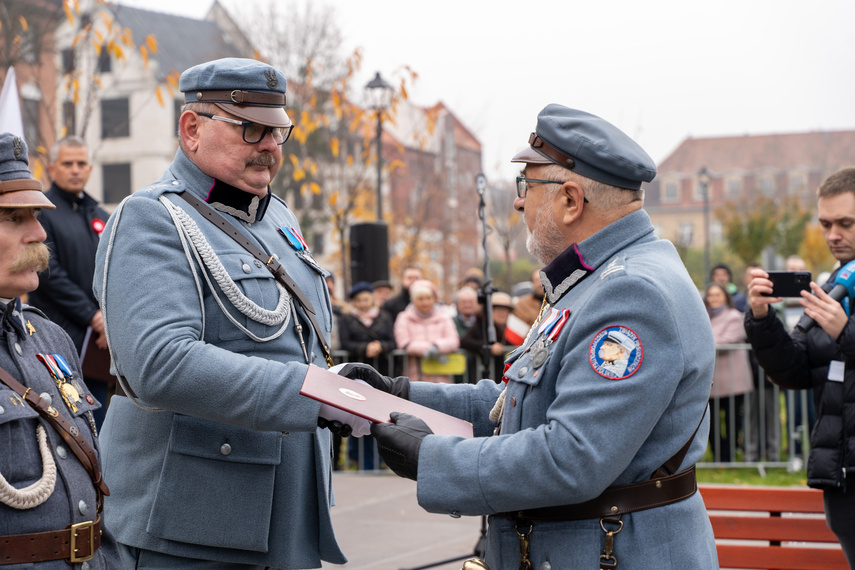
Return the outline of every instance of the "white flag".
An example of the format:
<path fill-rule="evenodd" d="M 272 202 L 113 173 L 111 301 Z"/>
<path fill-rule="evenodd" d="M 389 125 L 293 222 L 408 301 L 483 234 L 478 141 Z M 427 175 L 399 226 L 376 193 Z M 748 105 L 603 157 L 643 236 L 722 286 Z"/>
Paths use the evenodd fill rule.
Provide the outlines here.
<path fill-rule="evenodd" d="M 0 91 L 0 132 L 9 132 L 24 139 L 24 130 L 14 67 L 10 67 L 6 75 L 2 91 Z M 31 144 L 36 141 L 27 141 Z"/>

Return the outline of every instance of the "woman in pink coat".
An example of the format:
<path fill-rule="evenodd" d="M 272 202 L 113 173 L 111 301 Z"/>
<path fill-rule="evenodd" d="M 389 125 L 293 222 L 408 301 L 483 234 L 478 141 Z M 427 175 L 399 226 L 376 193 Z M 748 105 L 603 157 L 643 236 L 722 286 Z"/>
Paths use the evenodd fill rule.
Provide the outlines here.
<path fill-rule="evenodd" d="M 728 462 L 734 459 L 731 454 L 731 441 L 735 447 L 737 438 L 730 435 L 737 435 L 741 428 L 745 394 L 753 391 L 753 383 L 746 350 L 723 350 L 717 349 L 713 381 L 710 399 L 710 411 L 715 412 L 714 399 L 719 398 L 720 414 L 720 428 L 716 428 L 717 422 L 712 422 L 710 428 L 710 446 L 714 451 L 716 435 L 720 435 L 720 457 L 715 460 Z M 707 287 L 704 299 L 710 317 L 713 334 L 716 345 L 737 344 L 745 343 L 747 339 L 743 323 L 743 314 L 735 308 L 730 294 L 720 284 L 714 283 Z M 731 405 L 730 396 L 733 396 L 733 409 L 735 416 L 731 418 Z"/>
<path fill-rule="evenodd" d="M 398 348 L 406 351 L 408 355 L 408 364 L 407 375 L 412 382 L 416 380 L 433 382 L 452 383 L 452 376 L 428 376 L 421 373 L 421 357 L 435 357 L 455 351 L 459 348 L 459 336 L 452 318 L 437 307 L 438 294 L 435 285 L 427 280 L 416 280 L 409 289 L 411 302 L 404 311 L 399 314 L 395 322 L 394 329 L 395 340 Z"/>

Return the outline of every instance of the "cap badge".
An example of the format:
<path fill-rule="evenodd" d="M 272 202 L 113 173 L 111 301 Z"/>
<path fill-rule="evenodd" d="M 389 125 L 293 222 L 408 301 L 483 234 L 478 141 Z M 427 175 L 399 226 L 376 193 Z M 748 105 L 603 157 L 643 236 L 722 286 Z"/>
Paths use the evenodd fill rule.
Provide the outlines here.
<path fill-rule="evenodd" d="M 23 153 L 23 140 L 19 137 L 14 137 L 13 142 L 13 150 L 15 159 L 20 159 Z"/>
<path fill-rule="evenodd" d="M 268 70 L 263 73 L 267 79 L 267 84 L 268 88 L 273 89 L 277 87 L 278 83 L 278 79 L 277 79 L 275 71 L 271 70 Z"/>

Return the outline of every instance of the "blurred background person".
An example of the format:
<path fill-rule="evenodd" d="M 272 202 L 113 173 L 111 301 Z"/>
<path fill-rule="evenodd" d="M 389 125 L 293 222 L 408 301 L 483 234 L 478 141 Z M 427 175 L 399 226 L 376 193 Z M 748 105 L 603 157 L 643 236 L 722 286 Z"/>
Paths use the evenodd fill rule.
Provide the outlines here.
<path fill-rule="evenodd" d="M 375 303 L 378 307 L 382 307 L 385 302 L 392 297 L 392 288 L 391 283 L 387 280 L 381 280 L 371 283 L 374 290 Z"/>
<path fill-rule="evenodd" d="M 481 378 L 488 377 L 498 382 L 501 378 L 506 351 L 507 342 L 505 338 L 506 326 L 510 314 L 514 307 L 510 295 L 503 292 L 495 292 L 491 295 L 493 323 L 497 341 L 490 346 L 490 352 L 492 356 L 491 370 L 485 371 Z M 483 311 L 476 316 L 475 321 L 461 337 L 460 342 L 460 347 L 470 352 L 475 356 L 475 360 L 480 361 L 485 343 L 485 329 Z"/>
<path fill-rule="evenodd" d="M 462 337 L 466 332 L 476 321 L 477 316 L 481 313 L 481 307 L 478 301 L 478 292 L 474 289 L 464 285 L 455 295 L 455 304 L 456 312 L 453 319 L 459 335 Z"/>
<path fill-rule="evenodd" d="M 401 286 L 401 291 L 396 295 L 388 299 L 381 307 L 384 311 L 388 312 L 394 322 L 399 314 L 410 304 L 410 286 L 416 281 L 422 279 L 422 273 L 420 269 L 415 267 L 406 267 L 402 273 Z"/>
<path fill-rule="evenodd" d="M 517 346 L 521 345 L 526 336 L 531 325 L 535 322 L 543 304 L 544 290 L 540 277 L 540 268 L 533 270 L 531 277 L 532 292 L 517 299 L 512 312 L 508 318 L 506 334 L 506 340 L 509 344 Z"/>
<path fill-rule="evenodd" d="M 64 329 L 72 339 L 79 355 L 82 351 L 88 326 L 92 328 L 98 348 L 103 350 L 107 348 L 102 315 L 92 289 L 95 266 L 95 256 L 102 231 L 109 216 L 85 190 L 92 170 L 88 149 L 84 140 L 74 135 L 58 140 L 51 149 L 49 171 L 53 183 L 46 195 L 57 206 L 55 210 L 45 210 L 40 219 L 47 235 L 46 243 L 51 251 L 49 270 L 40 275 L 38 288 L 29 295 L 28 302 L 42 310 L 50 319 Z M 87 377 L 85 381 L 92 394 L 103 406 L 93 412 L 97 428 L 102 425 L 108 404 L 110 381 Z"/>
<path fill-rule="evenodd" d="M 371 365 L 382 374 L 389 375 L 390 366 L 387 355 L 396 348 L 394 336 L 393 323 L 389 315 L 377 306 L 372 285 L 367 282 L 357 282 L 349 292 L 350 310 L 341 315 L 338 325 L 341 349 L 349 352 L 349 362 L 363 362 Z M 374 439 L 367 435 L 363 439 L 350 437 L 347 441 L 348 459 L 362 468 L 368 470 L 376 468 Z"/>
<path fill-rule="evenodd" d="M 446 354 L 453 352 L 459 348 L 459 336 L 453 320 L 438 305 L 438 293 L 435 285 L 427 280 L 417 280 L 410 286 L 409 295 L 412 302 L 397 318 L 394 325 L 394 335 L 398 348 L 405 350 L 408 356 L 406 375 L 411 381 L 416 380 L 431 382 L 452 383 L 452 377 L 448 375 L 426 375 L 421 372 L 422 358 L 439 358 Z"/>
<path fill-rule="evenodd" d="M 720 454 L 715 461 L 729 462 L 736 458 L 731 453 L 731 444 L 736 448 L 742 420 L 745 394 L 753 390 L 751 375 L 747 356 L 744 350 L 721 350 L 717 348 L 712 388 L 710 398 L 710 406 L 712 421 L 709 436 L 710 446 L 715 455 L 717 437 L 720 444 Z M 746 336 L 742 323 L 743 315 L 733 305 L 733 301 L 724 284 L 712 283 L 706 287 L 704 301 L 709 315 L 716 346 L 731 344 L 746 343 Z M 715 399 L 719 399 L 720 414 L 715 415 Z"/>

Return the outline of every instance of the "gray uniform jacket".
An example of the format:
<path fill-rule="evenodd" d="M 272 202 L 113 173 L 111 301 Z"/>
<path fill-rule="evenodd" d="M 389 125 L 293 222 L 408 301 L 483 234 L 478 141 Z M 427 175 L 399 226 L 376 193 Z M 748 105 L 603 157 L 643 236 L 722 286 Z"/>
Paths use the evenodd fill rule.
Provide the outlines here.
<path fill-rule="evenodd" d="M 126 397 L 113 397 L 103 428 L 104 470 L 113 485 L 104 513 L 121 544 L 185 557 L 286 568 L 317 568 L 322 559 L 339 564 L 346 561 L 335 540 L 330 519 L 331 491 L 330 432 L 316 428 L 319 404 L 298 394 L 308 367 L 296 332 L 293 310 L 281 324 L 263 324 L 239 312 L 215 279 L 225 276 L 234 282 L 230 293 L 256 304 L 258 313 L 275 310 L 283 298 L 269 270 L 174 193 L 185 189 L 204 200 L 218 187 L 179 149 L 174 161 L 159 182 L 128 197 L 109 220 L 98 249 L 94 287 L 104 314 L 115 365 L 143 406 L 161 411 L 144 410 Z M 333 318 L 322 269 L 298 253 L 278 228 L 299 228 L 295 215 L 275 196 L 262 201 L 252 200 L 247 214 L 222 204 L 218 208 L 235 213 L 226 217 L 263 250 L 277 257 L 311 302 L 328 340 Z M 297 308 L 309 356 L 315 364 L 326 368 L 317 339 L 301 310 Z M 197 257 L 192 240 L 200 235 L 210 247 L 208 259 L 215 267 L 209 270 L 202 254 Z M 195 224 L 195 237 L 179 231 L 177 219 L 183 211 Z M 250 196 L 230 187 L 222 196 Z"/>
<path fill-rule="evenodd" d="M 56 430 L 4 383 L 0 383 L 0 473 L 11 486 L 19 490 L 36 483 L 44 476 L 43 459 L 36 435 L 37 426 L 43 426 L 47 437 L 47 448 L 56 467 L 55 484 L 47 499 L 36 506 L 24 508 L 12 507 L 0 499 L 0 536 L 62 530 L 68 525 L 97 520 L 96 492 L 89 474 Z M 77 385 L 82 389 L 75 413 L 64 403 L 57 384 L 44 364 L 37 358 L 37 354 L 60 354 L 71 368 L 75 379 L 81 378 L 76 349 L 68 335 L 58 326 L 46 319 L 41 312 L 16 300 L 0 306 L 0 366 L 24 386 L 31 388 L 45 399 L 80 431 L 98 454 L 98 445 L 89 420 L 89 412 L 101 406 L 80 381 Z M 102 545 L 85 567 L 93 569 L 122 568 L 115 542 L 109 531 L 102 525 Z M 34 564 L 37 568 L 67 570 L 70 566 L 64 559 Z M 3 568 L 32 568 L 30 563 Z M 72 568 L 81 569 L 83 565 L 77 562 Z"/>
<path fill-rule="evenodd" d="M 431 435 L 424 439 L 419 454 L 418 503 L 430 512 L 481 515 L 584 502 L 600 495 L 607 487 L 645 481 L 683 446 L 702 421 L 680 471 L 693 465 L 705 451 L 709 422 L 705 412 L 711 386 L 715 350 L 709 319 L 697 292 L 671 243 L 657 239 L 644 210 L 628 215 L 561 254 L 541 273 L 550 309 L 525 344 L 509 357 L 507 392 L 500 435 L 486 438 L 494 426 L 486 417 L 502 387 L 491 381 L 448 387 L 412 385 L 412 400 L 474 422 L 476 438 L 470 439 Z M 614 540 L 614 555 L 621 570 L 682 569 L 704 570 L 718 568 L 713 533 L 702 499 L 698 494 L 672 505 L 622 515 L 624 527 Z M 597 519 L 568 522 L 536 523 L 530 537 L 533 568 L 596 568 L 606 537 Z M 511 522 L 502 516 L 490 517 L 487 561 L 492 569 L 516 568 L 519 563 L 519 540 Z M 608 343 L 620 346 L 622 353 L 610 356 Z"/>

